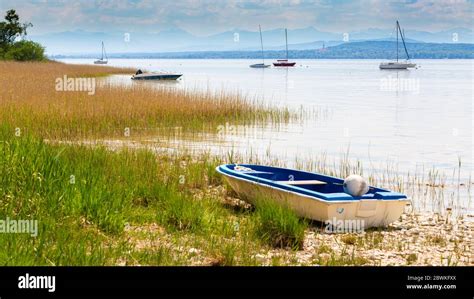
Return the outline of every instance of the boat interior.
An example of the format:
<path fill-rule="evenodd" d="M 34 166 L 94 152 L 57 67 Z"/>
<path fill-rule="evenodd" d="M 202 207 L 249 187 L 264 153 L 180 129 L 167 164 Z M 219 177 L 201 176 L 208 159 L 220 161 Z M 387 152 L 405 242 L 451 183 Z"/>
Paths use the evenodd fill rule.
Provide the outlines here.
<path fill-rule="evenodd" d="M 343 186 L 342 182 L 326 182 L 316 178 L 312 177 L 305 176 L 295 172 L 283 173 L 266 172 L 258 171 L 251 171 L 247 172 L 242 172 L 250 176 L 261 178 L 273 181 L 279 184 L 289 185 L 313 191 L 324 193 L 338 193 L 343 192 Z"/>
<path fill-rule="evenodd" d="M 234 165 L 230 167 L 233 170 L 251 177 L 259 178 L 268 180 L 274 183 L 291 186 L 307 190 L 325 194 L 340 193 L 344 193 L 343 184 L 343 180 L 338 178 L 307 172 L 288 169 L 254 165 L 239 165 L 241 168 L 236 169 Z M 380 192 L 387 192 L 387 190 L 371 187 L 368 193 L 361 197 L 366 198 L 373 198 L 375 193 Z"/>

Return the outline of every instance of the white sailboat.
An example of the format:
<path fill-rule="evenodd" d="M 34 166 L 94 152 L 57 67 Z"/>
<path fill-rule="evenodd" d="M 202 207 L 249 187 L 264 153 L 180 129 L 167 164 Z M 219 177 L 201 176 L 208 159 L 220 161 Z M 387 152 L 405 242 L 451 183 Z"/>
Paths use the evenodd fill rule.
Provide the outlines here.
<path fill-rule="evenodd" d="M 262 59 L 262 63 L 254 64 L 250 65 L 251 68 L 267 68 L 271 66 L 266 64 L 265 65 L 264 54 L 263 41 L 261 27 L 259 24 L 260 39 L 261 41 L 261 47 Z"/>
<path fill-rule="evenodd" d="M 410 62 L 410 58 L 407 49 L 405 42 L 404 35 L 401 30 L 398 19 L 396 22 L 396 32 L 397 36 L 396 51 L 396 61 L 390 62 L 384 62 L 380 63 L 379 68 L 382 69 L 405 69 L 417 67 L 415 63 Z M 402 40 L 405 52 L 407 57 L 405 61 L 399 61 L 399 56 L 398 45 L 399 41 L 398 36 L 399 32 Z"/>
<path fill-rule="evenodd" d="M 95 61 L 94 60 L 94 64 L 107 64 L 108 62 L 107 53 L 106 55 L 104 44 L 102 41 L 102 53 L 101 58 Z M 105 60 L 104 58 L 105 55 Z"/>

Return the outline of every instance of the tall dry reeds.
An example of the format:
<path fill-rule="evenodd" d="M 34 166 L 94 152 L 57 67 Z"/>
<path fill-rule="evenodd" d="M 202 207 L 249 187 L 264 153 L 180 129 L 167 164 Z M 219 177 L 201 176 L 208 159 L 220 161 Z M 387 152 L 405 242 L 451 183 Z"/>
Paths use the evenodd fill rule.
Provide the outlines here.
<path fill-rule="evenodd" d="M 71 65 L 55 62 L 37 63 L 0 62 L 0 120 L 10 126 L 49 138 L 85 138 L 109 136 L 123 136 L 125 132 L 139 133 L 148 130 L 180 127 L 185 131 L 194 131 L 209 130 L 227 122 L 251 124 L 270 121 L 280 122 L 287 121 L 291 116 L 288 110 L 267 107 L 255 101 L 246 99 L 240 95 L 223 92 L 217 93 L 199 93 L 165 87 L 159 88 L 148 88 L 140 83 L 125 87 L 102 84 L 99 77 L 110 74 L 132 74 L 134 70 L 130 69 L 88 65 Z M 69 91 L 57 90 L 57 80 L 63 80 L 64 76 L 68 78 L 96 78 L 95 90 L 91 92 L 77 90 Z"/>

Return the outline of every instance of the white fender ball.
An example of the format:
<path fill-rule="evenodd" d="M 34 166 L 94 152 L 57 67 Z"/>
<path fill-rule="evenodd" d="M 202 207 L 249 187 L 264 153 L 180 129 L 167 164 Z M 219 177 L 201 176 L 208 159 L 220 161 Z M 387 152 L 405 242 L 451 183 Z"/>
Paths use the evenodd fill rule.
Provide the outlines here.
<path fill-rule="evenodd" d="M 361 196 L 365 194 L 369 191 L 369 186 L 363 177 L 362 177 L 358 175 L 349 175 L 344 181 L 343 186 L 344 192 L 349 194 L 353 196 Z"/>

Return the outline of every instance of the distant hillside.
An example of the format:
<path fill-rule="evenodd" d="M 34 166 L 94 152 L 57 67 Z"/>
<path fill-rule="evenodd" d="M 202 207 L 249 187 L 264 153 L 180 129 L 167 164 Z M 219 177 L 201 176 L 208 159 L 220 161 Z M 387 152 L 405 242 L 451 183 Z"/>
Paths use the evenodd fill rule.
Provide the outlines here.
<path fill-rule="evenodd" d="M 360 58 L 377 59 L 392 59 L 396 58 L 396 43 L 391 41 L 366 41 L 362 42 L 345 43 L 337 46 L 327 48 L 325 52 L 314 53 L 314 58 L 351 58 L 356 59 Z M 459 59 L 466 58 L 470 59 L 474 58 L 474 44 L 421 43 L 406 43 L 410 57 L 416 59 Z M 399 45 L 399 57 L 405 58 L 405 53 L 402 45 Z M 300 55 L 312 55 L 309 53 L 295 53 L 296 57 Z"/>
<path fill-rule="evenodd" d="M 236 29 L 208 36 L 197 36 L 178 28 L 156 32 L 92 32 L 77 30 L 29 36 L 34 41 L 39 42 L 46 47 L 47 55 L 77 55 L 90 54 L 99 55 L 101 50 L 101 42 L 104 41 L 107 53 L 145 53 L 215 51 L 256 51 L 260 49 L 260 37 L 258 31 L 251 31 Z M 362 31 L 344 33 L 324 32 L 312 27 L 288 30 L 288 41 L 290 49 L 297 50 L 312 50 L 322 47 L 323 42 L 326 47 L 333 46 L 346 42 L 367 41 L 387 41 L 394 40 L 393 30 L 373 29 Z M 406 30 L 405 34 L 407 42 L 420 43 L 474 43 L 474 34 L 471 29 L 457 28 L 447 31 L 431 33 L 427 32 Z M 265 50 L 282 50 L 285 45 L 285 37 L 283 28 L 262 31 Z M 456 35 L 456 40 L 452 39 Z"/>
<path fill-rule="evenodd" d="M 356 42 L 346 43 L 321 49 L 305 50 L 290 50 L 289 53 L 290 58 L 297 59 L 396 59 L 396 43 L 391 41 L 364 41 L 362 42 Z M 412 43 L 406 43 L 411 59 L 474 59 L 474 44 Z M 121 53 L 109 54 L 109 58 L 159 58 L 182 59 L 249 59 L 261 57 L 261 51 L 250 51 L 198 51 L 176 52 L 152 53 Z M 275 59 L 284 57 L 286 53 L 282 50 L 269 50 L 265 52 L 265 57 L 269 59 Z M 73 55 L 69 56 L 57 55 L 51 58 L 94 58 L 94 55 Z M 399 58 L 405 59 L 405 54 L 402 45 L 399 45 Z"/>

